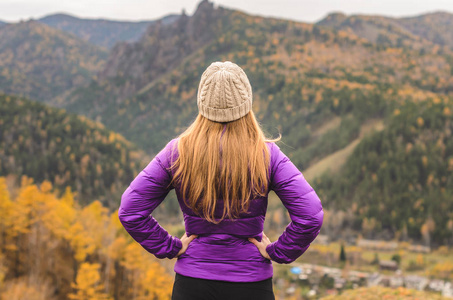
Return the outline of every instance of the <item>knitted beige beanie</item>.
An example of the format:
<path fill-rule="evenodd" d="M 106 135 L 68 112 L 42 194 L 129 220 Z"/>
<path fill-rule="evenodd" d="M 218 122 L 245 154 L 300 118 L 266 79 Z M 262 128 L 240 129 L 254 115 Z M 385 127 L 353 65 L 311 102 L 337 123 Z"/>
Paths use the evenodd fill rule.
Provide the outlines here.
<path fill-rule="evenodd" d="M 244 71 L 236 64 L 229 61 L 223 62 L 213 62 L 202 74 L 198 90 L 197 99 L 197 103 L 200 113 L 205 117 L 213 121 L 220 122 L 228 122 L 236 120 L 246 115 L 252 108 L 252 89 L 249 81 Z"/>

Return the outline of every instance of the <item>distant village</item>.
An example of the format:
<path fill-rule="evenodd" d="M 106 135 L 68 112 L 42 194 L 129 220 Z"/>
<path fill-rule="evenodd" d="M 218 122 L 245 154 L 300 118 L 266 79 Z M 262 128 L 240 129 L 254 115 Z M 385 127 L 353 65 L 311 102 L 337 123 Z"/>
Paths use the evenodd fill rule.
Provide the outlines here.
<path fill-rule="evenodd" d="M 351 270 L 346 272 L 342 269 L 338 268 L 333 268 L 311 264 L 294 264 L 292 271 L 297 281 L 285 291 L 289 296 L 295 292 L 295 284 L 300 283 L 305 283 L 310 286 L 311 290 L 309 295 L 315 296 L 318 292 L 321 281 L 327 282 L 331 282 L 331 286 L 328 286 L 327 295 L 337 294 L 342 290 L 349 288 L 357 288 L 363 286 L 382 286 L 395 288 L 402 287 L 423 291 L 431 291 L 440 293 L 443 296 L 453 298 L 453 284 L 444 280 L 434 279 L 430 279 L 426 277 L 415 275 L 403 275 L 400 269 L 395 269 L 394 275 L 385 275 L 378 272 L 372 273 L 363 272 Z M 388 264 L 384 262 L 384 268 L 388 268 Z"/>
<path fill-rule="evenodd" d="M 303 263 L 293 263 L 291 270 L 292 284 L 286 289 L 285 293 L 289 296 L 295 293 L 297 286 L 304 286 L 310 289 L 308 296 L 317 296 L 322 289 L 324 294 L 333 295 L 340 294 L 342 290 L 367 286 L 381 286 L 394 288 L 403 287 L 423 291 L 430 291 L 438 293 L 445 297 L 453 298 L 453 282 L 437 279 L 431 279 L 427 277 L 411 274 L 406 274 L 400 269 L 397 261 L 393 260 L 379 260 L 377 263 L 379 267 L 379 271 L 373 272 L 367 272 L 352 270 L 353 265 L 348 268 L 334 268 L 315 264 Z M 356 243 L 357 246 L 363 249 L 379 251 L 397 251 L 399 246 L 398 242 L 390 241 L 360 239 Z M 408 250 L 412 252 L 423 253 L 429 253 L 431 248 L 419 245 L 409 245 Z M 327 236 L 320 235 L 317 239 L 316 243 L 324 244 L 329 242 Z M 281 282 L 277 282 L 276 285 L 281 285 Z"/>

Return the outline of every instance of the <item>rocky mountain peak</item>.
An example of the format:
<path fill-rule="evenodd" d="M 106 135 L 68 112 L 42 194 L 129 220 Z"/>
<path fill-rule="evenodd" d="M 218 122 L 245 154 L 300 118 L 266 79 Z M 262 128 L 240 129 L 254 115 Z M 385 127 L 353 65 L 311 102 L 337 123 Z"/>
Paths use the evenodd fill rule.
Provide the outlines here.
<path fill-rule="evenodd" d="M 210 41 L 221 33 L 224 24 L 218 20 L 226 20 L 223 17 L 227 10 L 220 8 L 215 8 L 213 3 L 206 0 L 202 0 L 193 15 L 189 16 L 184 13 L 179 16 L 175 22 L 167 24 L 160 20 L 150 25 L 140 40 L 134 43 L 119 43 L 112 50 L 105 68 L 98 75 L 99 80 L 104 80 L 110 77 L 123 76 L 129 78 L 134 78 L 134 84 L 128 86 L 128 90 L 123 92 L 123 97 L 134 92 L 163 74 L 174 66 L 179 64 L 183 58 L 195 51 Z"/>

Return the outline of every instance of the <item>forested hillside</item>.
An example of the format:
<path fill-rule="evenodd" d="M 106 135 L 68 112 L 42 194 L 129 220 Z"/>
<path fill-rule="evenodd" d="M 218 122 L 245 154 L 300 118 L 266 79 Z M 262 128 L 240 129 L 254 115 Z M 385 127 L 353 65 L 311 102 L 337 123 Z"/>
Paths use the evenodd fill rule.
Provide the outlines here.
<path fill-rule="evenodd" d="M 138 40 L 145 32 L 148 26 L 156 21 L 140 21 L 134 22 L 110 20 L 106 19 L 95 19 L 79 18 L 71 15 L 59 13 L 46 16 L 37 20 L 38 21 L 47 25 L 72 34 L 86 41 L 98 46 L 110 49 L 118 42 L 124 41 L 131 42 Z M 162 18 L 161 21 L 166 24 L 174 21 L 179 16 L 172 14 Z"/>
<path fill-rule="evenodd" d="M 453 138 L 453 98 L 433 98 L 422 102 L 408 101 L 395 110 L 386 128 L 363 139 L 355 149 L 339 173 L 334 176 L 327 174 L 316 181 L 319 194 L 328 208 L 334 211 L 341 210 L 350 211 L 355 215 L 351 225 L 364 234 L 366 238 L 375 238 L 390 237 L 395 234 L 403 240 L 418 240 L 429 246 L 436 246 L 453 243 Z"/>
<path fill-rule="evenodd" d="M 8 24 L 0 27 L 0 91 L 4 93 L 20 95 L 41 101 L 49 101 L 54 97 L 63 93 L 75 86 L 80 86 L 86 84 L 102 66 L 107 56 L 107 52 L 100 48 L 75 37 L 36 21 L 30 21 Z"/>
<path fill-rule="evenodd" d="M 22 174 L 34 179 L 37 184 L 47 179 L 63 192 L 64 187 L 68 186 L 78 193 L 77 199 L 86 204 L 96 199 L 102 200 L 105 204 L 115 209 L 119 203 L 121 194 L 140 169 L 146 165 L 147 156 L 135 146 L 117 133 L 105 129 L 103 125 L 80 116 L 19 97 L 0 94 L 0 176 L 15 174 L 18 182 Z"/>
<path fill-rule="evenodd" d="M 453 24 L 453 14 L 446 12 L 438 11 L 417 16 L 397 19 L 397 21 L 408 30 L 433 42 L 440 45 L 445 45 L 453 47 L 453 33 L 450 29 Z"/>

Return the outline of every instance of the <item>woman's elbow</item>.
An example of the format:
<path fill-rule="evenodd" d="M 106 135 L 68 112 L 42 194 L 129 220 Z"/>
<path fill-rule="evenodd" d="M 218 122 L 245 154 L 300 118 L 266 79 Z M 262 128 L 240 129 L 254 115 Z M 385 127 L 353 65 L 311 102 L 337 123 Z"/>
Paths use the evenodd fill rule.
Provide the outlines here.
<path fill-rule="evenodd" d="M 318 212 L 314 215 L 313 214 L 312 220 L 314 229 L 319 233 L 323 224 L 324 212 L 321 200 L 320 199 L 316 193 L 316 199 L 314 203 L 315 203 L 313 207 L 317 209 Z"/>
<path fill-rule="evenodd" d="M 118 217 L 121 223 L 124 225 L 126 222 L 131 221 L 130 218 L 130 213 L 128 213 L 127 208 L 127 204 L 129 200 L 130 194 L 131 191 L 129 187 L 122 193 L 120 205 L 118 209 Z"/>
<path fill-rule="evenodd" d="M 118 218 L 123 226 L 127 224 L 128 221 L 130 221 L 128 217 L 128 214 L 123 210 L 121 206 L 120 206 L 118 210 Z"/>
<path fill-rule="evenodd" d="M 319 233 L 323 224 L 323 220 L 324 214 L 323 208 L 321 208 L 321 209 L 315 216 L 314 214 L 313 221 L 313 226 L 316 232 Z"/>

